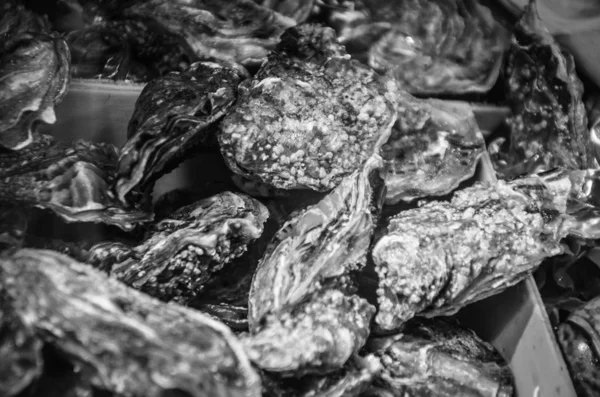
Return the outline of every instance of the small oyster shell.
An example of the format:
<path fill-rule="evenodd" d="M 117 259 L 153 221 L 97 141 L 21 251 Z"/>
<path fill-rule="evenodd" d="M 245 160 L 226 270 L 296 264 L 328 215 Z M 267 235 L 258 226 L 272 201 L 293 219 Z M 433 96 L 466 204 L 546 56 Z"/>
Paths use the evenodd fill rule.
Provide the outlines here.
<path fill-rule="evenodd" d="M 595 167 L 594 145 L 591 144 L 587 126 L 586 110 L 582 101 L 583 86 L 576 73 L 573 57 L 561 49 L 558 44 L 543 25 L 537 13 L 535 1 L 531 1 L 528 8 L 516 27 L 507 57 L 506 76 L 507 103 L 511 107 L 512 115 L 509 121 L 511 134 L 508 151 L 504 153 L 496 149 L 491 152 L 497 173 L 504 178 L 509 179 L 515 176 L 543 171 L 558 167 L 573 169 L 586 169 Z"/>
<path fill-rule="evenodd" d="M 29 205 L 51 210 L 67 222 L 91 222 L 115 225 L 125 230 L 132 230 L 137 224 L 150 221 L 152 215 L 135 209 L 122 208 L 118 202 L 108 191 L 115 168 L 118 152 L 114 146 L 107 144 L 95 144 L 79 141 L 70 146 L 57 142 L 51 136 L 35 134 L 33 144 L 17 152 L 9 151 L 0 154 L 0 202 L 11 204 Z"/>
<path fill-rule="evenodd" d="M 232 396 L 247 397 L 260 396 L 260 379 L 252 368 L 239 343 L 227 327 L 197 312 L 175 305 L 165 304 L 129 288 L 93 269 L 56 252 L 41 250 L 21 250 L 0 260 L 0 283 L 12 301 L 10 307 L 35 330 L 36 335 L 65 355 L 71 361 L 83 366 L 82 376 L 87 377 L 94 386 L 116 394 L 158 397 L 177 392 L 192 396 Z"/>
<path fill-rule="evenodd" d="M 372 254 L 379 280 L 378 296 L 379 306 L 376 322 L 384 330 L 396 329 L 415 315 L 435 316 L 452 314 L 469 303 L 485 298 L 519 282 L 538 266 L 544 258 L 561 254 L 563 250 L 560 240 L 569 233 L 565 225 L 565 197 L 557 197 L 536 175 L 510 183 L 500 182 L 491 186 L 479 184 L 456 192 L 450 202 L 433 202 L 400 213 L 390 219 L 386 234 L 375 244 Z"/>
<path fill-rule="evenodd" d="M 128 126 L 128 140 L 121 151 L 115 189 L 121 201 L 125 202 L 129 192 L 138 187 L 143 189 L 176 166 L 193 146 L 209 140 L 215 129 L 215 123 L 224 116 L 236 100 L 237 86 L 242 76 L 235 70 L 213 63 L 195 63 L 187 72 L 181 74 L 173 73 L 154 80 L 146 85 L 136 103 L 136 107 Z"/>
<path fill-rule="evenodd" d="M 21 149 L 32 143 L 34 126 L 36 121 L 42 121 L 52 125 L 56 119 L 54 111 L 54 105 L 61 101 L 66 92 L 69 79 L 69 72 L 70 54 L 66 43 L 60 38 L 47 35 L 42 33 L 26 32 L 19 35 L 11 40 L 9 45 L 2 49 L 0 53 L 0 147 L 16 150 Z"/>
<path fill-rule="evenodd" d="M 217 277 L 224 266 L 245 252 L 249 243 L 260 237 L 269 214 L 267 208 L 257 201 L 245 195 L 225 192 L 181 208 L 166 218 L 151 227 L 144 242 L 138 246 L 130 248 L 118 243 L 103 243 L 90 249 L 95 265 L 101 268 L 110 269 L 112 275 L 124 283 L 162 300 L 187 304 L 198 295 L 212 278 Z"/>
<path fill-rule="evenodd" d="M 391 81 L 378 75 L 369 68 L 347 57 L 344 48 L 336 41 L 334 30 L 314 25 L 302 25 L 287 30 L 282 36 L 281 42 L 252 80 L 242 83 L 238 103 L 223 121 L 219 138 L 223 155 L 229 167 L 236 173 L 281 189 L 296 189 L 301 188 L 324 191 L 334 188 L 347 176 L 363 165 L 371 155 L 378 153 L 381 146 L 388 138 L 396 116 L 391 97 Z"/>
<path fill-rule="evenodd" d="M 397 98 L 398 117 L 388 141 L 382 148 L 381 155 L 386 160 L 385 177 L 387 190 L 386 203 L 393 204 L 403 201 L 410 201 L 418 198 L 445 195 L 457 188 L 459 184 L 473 176 L 480 157 L 485 151 L 485 141 L 476 123 L 475 117 L 469 105 L 435 100 L 420 100 L 402 92 Z"/>
<path fill-rule="evenodd" d="M 492 346 L 478 338 L 473 332 L 452 321 L 440 319 L 414 319 L 407 323 L 400 334 L 370 340 L 369 348 L 383 364 L 383 370 L 376 376 L 372 392 L 367 392 L 368 396 L 386 395 L 390 397 L 433 396 L 439 397 L 476 396 L 512 397 L 514 393 L 512 373 L 506 362 Z M 377 389 L 386 391 L 390 394 L 377 393 Z"/>

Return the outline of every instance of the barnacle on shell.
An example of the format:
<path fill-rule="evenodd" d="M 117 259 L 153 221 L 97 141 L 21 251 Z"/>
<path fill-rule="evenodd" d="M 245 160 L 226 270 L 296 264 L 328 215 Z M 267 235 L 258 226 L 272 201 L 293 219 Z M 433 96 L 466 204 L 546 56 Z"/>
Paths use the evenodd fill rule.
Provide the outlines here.
<path fill-rule="evenodd" d="M 35 134 L 32 144 L 18 151 L 0 152 L 0 203 L 33 206 L 50 210 L 68 222 L 91 222 L 115 225 L 125 230 L 133 229 L 136 225 L 151 220 L 151 214 L 132 208 L 122 207 L 109 190 L 116 165 L 118 150 L 110 144 L 94 144 L 82 141 L 69 145 L 55 141 L 51 136 Z"/>
<path fill-rule="evenodd" d="M 77 262 L 66 256 L 52 251 L 27 249 L 17 251 L 0 259 L 0 285 L 10 300 L 1 302 L 0 312 L 6 309 L 14 310 L 18 319 L 23 320 L 44 343 L 62 353 L 68 360 L 84 369 L 81 373 L 94 387 L 119 395 L 141 395 L 151 397 L 161 397 L 175 393 L 196 397 L 206 396 L 225 397 L 260 397 L 260 379 L 251 366 L 240 343 L 226 326 L 198 312 L 176 305 L 166 304 L 132 289 L 88 266 Z M 3 356 L 0 366 L 15 366 L 22 357 Z"/>
<path fill-rule="evenodd" d="M 396 114 L 391 96 L 391 81 L 347 56 L 343 47 L 337 41 L 332 29 L 314 25 L 301 25 L 289 29 L 282 35 L 281 42 L 254 77 L 241 84 L 238 103 L 222 122 L 219 140 L 224 157 L 229 167 L 236 173 L 282 189 L 306 188 L 319 191 L 327 191 L 339 184 L 341 180 L 366 163 L 368 158 L 377 153 L 389 136 Z"/>

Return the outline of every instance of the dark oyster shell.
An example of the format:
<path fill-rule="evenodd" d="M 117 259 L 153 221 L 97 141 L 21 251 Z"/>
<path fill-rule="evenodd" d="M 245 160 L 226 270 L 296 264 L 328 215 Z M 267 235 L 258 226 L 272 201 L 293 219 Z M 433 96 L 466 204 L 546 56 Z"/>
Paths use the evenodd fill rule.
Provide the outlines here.
<path fill-rule="evenodd" d="M 512 374 L 506 362 L 493 347 L 479 338 L 471 331 L 461 326 L 454 321 L 447 320 L 441 319 L 414 319 L 407 323 L 400 334 L 381 338 L 372 339 L 369 343 L 369 348 L 383 364 L 383 370 L 376 375 L 373 390 L 366 393 L 366 396 L 412 397 L 423 396 L 449 397 L 460 396 L 479 396 L 510 397 L 514 395 Z"/>
<path fill-rule="evenodd" d="M 503 153 L 500 147 L 502 141 L 496 142 L 490 149 L 498 174 L 507 179 L 521 174 L 538 172 L 558 167 L 574 169 L 586 169 L 595 167 L 594 145 L 590 144 L 585 107 L 582 101 L 583 86 L 576 73 L 573 57 L 561 48 L 543 25 L 537 13 L 535 1 L 531 1 L 528 8 L 516 27 L 508 54 L 506 70 L 506 81 L 507 103 L 511 107 L 512 115 L 509 121 L 511 135 L 507 153 Z"/>
<path fill-rule="evenodd" d="M 162 300 L 186 304 L 197 296 L 211 279 L 217 276 L 224 266 L 245 252 L 249 243 L 260 237 L 269 214 L 267 208 L 257 201 L 244 195 L 225 192 L 181 208 L 166 218 L 151 227 L 145 240 L 141 245 L 132 248 L 120 243 L 103 243 L 90 248 L 90 262 L 103 269 L 110 269 L 111 274 L 124 283 Z"/>
<path fill-rule="evenodd" d="M 433 202 L 400 213 L 390 219 L 386 233 L 374 246 L 372 254 L 379 280 L 378 296 L 379 310 L 376 319 L 378 326 L 386 330 L 396 329 L 416 314 L 428 316 L 453 314 L 468 303 L 483 299 L 519 282 L 538 266 L 544 258 L 560 254 L 564 250 L 559 241 L 569 233 L 565 223 L 566 199 L 544 185 L 540 177 L 533 176 L 508 183 L 501 181 L 491 186 L 479 184 L 456 192 L 450 202 Z"/>
<path fill-rule="evenodd" d="M 69 67 L 70 57 L 69 50 L 65 42 L 60 38 L 47 35 L 42 33 L 27 32 L 21 34 L 9 41 L 9 45 L 4 47 L 0 53 L 0 147 L 16 150 L 24 148 L 33 141 L 34 125 L 38 120 L 52 125 L 56 119 L 54 107 L 65 95 L 69 79 Z"/>
<path fill-rule="evenodd" d="M 502 58 L 506 45 L 506 35 L 489 10 L 474 0 L 405 0 L 392 2 L 384 0 L 364 0 L 356 3 L 355 9 L 334 12 L 330 17 L 330 23 L 337 28 L 342 43 L 346 45 L 352 55 L 366 62 L 374 69 L 391 73 L 405 90 L 416 94 L 455 94 L 488 92 L 496 82 L 502 63 Z"/>
<path fill-rule="evenodd" d="M 219 136 L 222 152 L 229 167 L 236 173 L 282 189 L 306 188 L 325 192 L 339 184 L 341 180 L 363 165 L 372 154 L 378 153 L 381 146 L 388 138 L 396 116 L 390 93 L 391 81 L 378 75 L 369 68 L 348 58 L 343 47 L 336 41 L 334 30 L 314 25 L 302 25 L 287 30 L 282 36 L 281 42 L 255 76 L 240 86 L 240 97 L 236 106 L 224 119 Z"/>
<path fill-rule="evenodd" d="M 205 141 L 209 142 L 215 131 L 215 123 L 224 116 L 236 100 L 237 86 L 242 77 L 237 70 L 226 68 L 218 64 L 205 62 L 195 64 L 187 71 L 181 74 L 173 73 L 152 81 L 146 85 L 136 103 L 136 107 L 128 126 L 128 140 L 121 152 L 115 189 L 121 201 L 125 202 L 129 192 L 138 187 L 146 190 L 148 185 L 179 164 L 183 157 L 193 146 Z"/>
<path fill-rule="evenodd" d="M 95 144 L 79 141 L 70 146 L 56 141 L 51 136 L 35 134 L 33 143 L 24 149 L 17 151 L 0 152 L 0 203 L 27 205 L 51 210 L 65 220 L 71 222 L 90 222 L 112 224 L 126 230 L 132 229 L 138 224 L 151 220 L 151 214 L 134 209 L 123 208 L 108 190 L 115 170 L 118 152 L 114 146 L 107 144 Z"/>
<path fill-rule="evenodd" d="M 175 305 L 165 304 L 129 288 L 89 267 L 53 251 L 35 250 L 21 250 L 0 260 L 0 284 L 12 300 L 8 309 L 14 309 L 20 319 L 25 319 L 43 341 L 64 354 L 73 362 L 83 366 L 82 375 L 98 388 L 121 395 L 138 395 L 156 397 L 179 393 L 191 396 L 260 396 L 260 379 L 252 368 L 239 343 L 227 327 L 197 312 Z"/>
<path fill-rule="evenodd" d="M 557 329 L 557 338 L 562 350 L 578 396 L 583 397 L 594 397 L 600 394 L 600 297 L 592 300 L 573 312 L 564 323 L 560 324 Z"/>
<path fill-rule="evenodd" d="M 126 18 L 144 18 L 156 22 L 161 28 L 179 36 L 189 46 L 200 60 L 215 59 L 238 63 L 246 66 L 259 65 L 276 44 L 280 35 L 285 28 L 295 25 L 295 21 L 278 13 L 256 4 L 251 0 L 233 0 L 229 1 L 209 0 L 150 0 L 136 3 L 123 11 L 122 16 Z"/>
<path fill-rule="evenodd" d="M 400 201 L 410 201 L 417 198 L 446 195 L 457 188 L 459 184 L 474 175 L 479 159 L 485 151 L 485 141 L 477 125 L 474 114 L 468 104 L 454 103 L 437 100 L 419 100 L 405 93 L 400 93 L 397 98 L 398 117 L 388 141 L 382 148 L 381 155 L 386 160 L 385 177 L 387 190 L 386 203 L 394 204 Z"/>

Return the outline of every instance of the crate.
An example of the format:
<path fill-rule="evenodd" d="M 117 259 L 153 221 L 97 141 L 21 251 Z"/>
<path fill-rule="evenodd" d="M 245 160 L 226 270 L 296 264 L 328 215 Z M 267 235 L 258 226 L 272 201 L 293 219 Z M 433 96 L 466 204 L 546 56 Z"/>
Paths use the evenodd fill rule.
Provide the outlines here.
<path fill-rule="evenodd" d="M 577 397 L 533 278 L 531 276 L 523 282 L 495 296 L 470 305 L 459 312 L 458 317 L 462 322 L 496 347 L 509 363 L 514 374 L 518 397 Z M 120 147 L 126 140 L 127 124 L 135 106 L 135 102 L 143 86 L 130 84 L 118 84 L 87 80 L 72 80 L 66 99 L 56 108 L 57 122 L 47 130 L 59 139 L 84 139 L 97 142 L 110 142 Z M 211 163 L 215 160 L 205 156 L 185 163 L 175 171 L 158 181 L 155 195 L 183 185 L 192 185 L 199 174 L 198 168 Z M 496 129 L 508 114 L 508 109 L 489 106 L 472 105 L 481 130 L 489 133 Z M 479 166 L 478 175 L 479 179 L 487 179 L 490 174 L 489 163 L 484 162 Z M 219 171 L 210 166 L 211 174 Z"/>

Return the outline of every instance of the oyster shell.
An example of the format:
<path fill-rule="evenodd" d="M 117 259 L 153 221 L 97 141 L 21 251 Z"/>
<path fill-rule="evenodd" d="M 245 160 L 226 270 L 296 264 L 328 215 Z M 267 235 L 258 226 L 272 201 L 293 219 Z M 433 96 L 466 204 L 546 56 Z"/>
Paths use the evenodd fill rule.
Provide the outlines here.
<path fill-rule="evenodd" d="M 151 220 L 151 214 L 134 209 L 123 208 L 108 190 L 115 169 L 118 153 L 114 146 L 107 144 L 93 144 L 82 141 L 75 142 L 71 146 L 55 141 L 51 136 L 36 134 L 33 143 L 19 151 L 0 152 L 0 203 L 26 205 L 50 210 L 68 222 L 91 222 L 115 225 L 125 230 L 131 230 L 138 224 Z"/>
<path fill-rule="evenodd" d="M 20 34 L 27 32 L 47 33 L 51 30 L 47 20 L 25 8 L 23 4 L 17 0 L 4 0 L 0 6 L 0 47 L 2 51 L 12 45 L 13 40 L 18 39 Z"/>
<path fill-rule="evenodd" d="M 506 88 L 507 102 L 513 114 L 509 119 L 510 133 L 510 140 L 507 151 L 503 153 L 500 140 L 489 147 L 498 174 L 502 177 L 508 179 L 521 174 L 539 172 L 558 167 L 574 169 L 586 169 L 596 167 L 594 147 L 590 142 L 585 108 L 582 100 L 583 86 L 576 73 L 573 57 L 561 48 L 543 25 L 537 13 L 535 1 L 531 1 L 525 13 L 516 26 L 507 57 L 506 74 Z"/>
<path fill-rule="evenodd" d="M 600 391 L 600 296 L 590 301 L 573 312 L 566 321 L 559 325 L 557 329 L 557 339 L 560 345 L 578 396 L 583 397 L 597 396 Z"/>
<path fill-rule="evenodd" d="M 264 223 L 268 217 L 268 210 L 259 202 L 245 195 L 224 192 L 181 208 L 150 228 L 143 243 L 133 248 L 121 243 L 102 243 L 91 248 L 89 261 L 97 267 L 110 270 L 111 275 L 132 287 L 162 300 L 187 304 L 199 294 L 210 280 L 217 276 L 224 266 L 243 254 L 250 242 L 260 237 Z"/>
<path fill-rule="evenodd" d="M 406 0 L 390 2 L 383 0 L 361 0 L 353 9 L 334 12 L 330 17 L 331 24 L 336 27 L 342 43 L 346 45 L 352 55 L 365 61 L 377 71 L 391 73 L 405 90 L 411 93 L 428 95 L 435 94 L 451 94 L 480 93 L 489 91 L 497 80 L 507 42 L 505 32 L 494 19 L 489 9 L 475 0 Z"/>
<path fill-rule="evenodd" d="M 327 191 L 338 185 L 342 179 L 361 167 L 371 155 L 378 153 L 381 146 L 388 138 L 396 117 L 390 91 L 392 81 L 378 75 L 369 68 L 348 58 L 343 47 L 337 42 L 333 29 L 307 24 L 289 29 L 282 35 L 280 44 L 263 65 L 254 78 L 241 84 L 238 103 L 222 122 L 219 138 L 223 155 L 228 165 L 235 173 L 281 189 L 306 188 L 319 191 Z"/>
<path fill-rule="evenodd" d="M 193 64 L 185 73 L 175 73 L 156 79 L 146 85 L 137 101 L 136 106 L 128 127 L 128 139 L 121 151 L 118 168 L 115 189 L 120 200 L 126 203 L 126 196 L 136 188 L 147 189 L 150 184 L 179 164 L 183 157 L 192 147 L 205 141 L 209 142 L 215 130 L 215 123 L 224 116 L 236 100 L 237 86 L 242 77 L 237 70 L 224 67 L 218 64 L 205 62 Z"/>
<path fill-rule="evenodd" d="M 381 155 L 386 160 L 385 177 L 387 190 L 386 203 L 393 204 L 403 201 L 410 201 L 418 198 L 445 195 L 457 188 L 459 184 L 474 175 L 479 159 L 485 151 L 485 141 L 478 127 L 473 113 L 469 105 L 438 100 L 419 100 L 405 93 L 399 93 L 397 100 L 398 117 L 388 141 L 382 148 Z"/>
<path fill-rule="evenodd" d="M 121 395 L 140 395 L 156 397 L 177 393 L 193 396 L 260 396 L 260 379 L 252 368 L 239 343 L 227 327 L 201 314 L 179 306 L 165 304 L 129 288 L 91 268 L 53 251 L 35 250 L 21 250 L 0 260 L 0 283 L 12 301 L 9 305 L 46 343 L 64 354 L 69 360 L 82 366 L 82 375 L 98 388 Z"/>
<path fill-rule="evenodd" d="M 25 32 L 14 37 L 0 50 L 0 148 L 6 148 L 16 150 L 22 149 L 32 143 L 36 122 L 41 121 L 52 125 L 56 120 L 54 109 L 55 104 L 61 101 L 66 92 L 69 79 L 69 70 L 70 54 L 67 45 L 61 38 L 34 32 Z"/>
<path fill-rule="evenodd" d="M 383 370 L 375 376 L 374 386 L 365 396 L 382 396 L 397 397 L 430 396 L 442 397 L 471 396 L 510 397 L 514 395 L 512 374 L 506 362 L 492 346 L 479 338 L 471 331 L 450 320 L 440 319 L 414 319 L 407 323 L 400 334 L 370 340 L 368 349 L 383 363 Z"/>
<path fill-rule="evenodd" d="M 563 250 L 560 240 L 568 234 L 566 210 L 566 194 L 561 195 L 544 184 L 540 177 L 532 176 L 508 183 L 501 181 L 491 186 L 480 184 L 456 192 L 450 202 L 432 202 L 400 213 L 390 219 L 387 230 L 374 246 L 372 254 L 379 280 L 378 296 L 379 306 L 376 322 L 384 330 L 396 329 L 415 315 L 435 316 L 452 314 L 469 303 L 485 298 L 519 282 L 538 266 L 544 258 L 561 254 Z"/>

